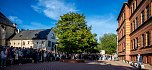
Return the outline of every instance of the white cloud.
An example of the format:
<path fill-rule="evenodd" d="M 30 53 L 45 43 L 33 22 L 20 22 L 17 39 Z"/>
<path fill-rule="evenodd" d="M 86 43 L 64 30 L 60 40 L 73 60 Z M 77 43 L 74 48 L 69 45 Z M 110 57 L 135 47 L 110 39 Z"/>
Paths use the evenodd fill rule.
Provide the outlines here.
<path fill-rule="evenodd" d="M 97 34 L 97 38 L 98 40 L 100 36 L 101 37 L 103 34 L 108 33 L 116 33 L 117 23 L 116 19 L 115 19 L 114 15 L 110 14 L 109 15 L 101 16 L 95 16 L 90 18 L 86 18 L 88 19 L 86 20 L 88 25 L 90 26 L 91 24 L 92 28 L 92 33 L 96 33 Z M 99 43 L 99 40 L 98 41 Z"/>
<path fill-rule="evenodd" d="M 22 24 L 22 20 L 20 19 L 16 16 L 9 16 L 8 18 L 13 22 L 18 24 Z"/>
<path fill-rule="evenodd" d="M 45 13 L 43 14 L 50 18 L 56 20 L 58 20 L 60 17 L 62 15 L 69 12 L 76 12 L 77 11 L 75 6 L 74 3 L 70 4 L 72 3 L 67 3 L 63 1 L 65 0 L 38 0 L 38 3 L 35 5 L 31 5 L 31 6 L 35 11 L 41 13 Z"/>
<path fill-rule="evenodd" d="M 21 29 L 39 29 L 37 28 L 42 29 L 49 29 L 49 27 L 51 28 L 53 26 L 50 26 L 37 22 L 32 22 L 29 24 L 23 24 L 23 21 L 16 16 L 9 16 L 8 18 L 13 22 L 19 24 L 17 26 Z"/>

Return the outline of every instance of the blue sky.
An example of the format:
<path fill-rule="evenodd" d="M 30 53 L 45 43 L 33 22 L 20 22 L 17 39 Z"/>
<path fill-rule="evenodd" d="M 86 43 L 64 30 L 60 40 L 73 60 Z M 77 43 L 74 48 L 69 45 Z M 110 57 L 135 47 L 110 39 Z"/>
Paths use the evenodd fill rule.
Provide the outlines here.
<path fill-rule="evenodd" d="M 83 13 L 86 17 L 86 21 L 89 26 L 92 25 L 92 32 L 97 34 L 97 38 L 99 38 L 99 36 L 101 36 L 105 33 L 116 33 L 117 23 L 117 21 L 116 20 L 122 6 L 123 2 L 125 2 L 128 0 L 0 0 L 0 11 L 5 15 L 13 22 L 18 24 L 18 28 L 29 29 L 47 29 L 55 26 L 56 21 L 57 22 L 61 15 L 62 15 L 71 11 L 74 12 L 76 12 L 81 14 Z"/>

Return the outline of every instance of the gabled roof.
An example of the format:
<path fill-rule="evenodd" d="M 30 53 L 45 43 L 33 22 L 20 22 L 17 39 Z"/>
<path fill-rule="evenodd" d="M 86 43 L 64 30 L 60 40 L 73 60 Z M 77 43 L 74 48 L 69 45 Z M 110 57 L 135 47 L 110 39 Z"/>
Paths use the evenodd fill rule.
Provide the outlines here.
<path fill-rule="evenodd" d="M 15 27 L 14 25 L 15 24 L 11 22 L 5 15 L 0 12 L 0 24 L 2 24 L 10 26 Z"/>
<path fill-rule="evenodd" d="M 14 36 L 11 40 L 40 40 L 45 39 L 46 40 L 47 39 L 47 35 L 50 33 L 51 29 L 42 29 L 38 30 L 28 30 L 22 31 Z"/>

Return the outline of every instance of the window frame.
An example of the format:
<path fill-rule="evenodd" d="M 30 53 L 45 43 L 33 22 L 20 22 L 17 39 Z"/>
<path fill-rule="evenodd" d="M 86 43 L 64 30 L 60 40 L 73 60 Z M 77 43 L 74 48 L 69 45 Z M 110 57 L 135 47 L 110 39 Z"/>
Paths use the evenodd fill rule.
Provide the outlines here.
<path fill-rule="evenodd" d="M 23 45 L 25 45 L 25 42 L 23 40 Z"/>
<path fill-rule="evenodd" d="M 143 24 L 145 20 L 145 18 L 144 9 L 141 13 L 141 23 Z"/>
<path fill-rule="evenodd" d="M 147 40 L 146 38 L 147 42 L 146 40 L 146 46 L 150 46 L 151 39 L 150 41 L 151 37 L 150 38 L 151 34 L 149 30 L 147 33 L 146 31 L 146 36 Z"/>
<path fill-rule="evenodd" d="M 141 40 L 142 46 L 143 47 L 145 47 L 145 34 L 141 34 L 143 35 L 141 36 L 142 38 L 142 42 Z"/>
<path fill-rule="evenodd" d="M 138 27 L 138 17 L 136 17 L 135 24 L 135 29 L 139 28 Z"/>
<path fill-rule="evenodd" d="M 150 6 L 148 5 L 146 7 L 146 11 L 147 15 L 146 16 L 148 20 L 151 16 L 150 13 L 151 13 L 150 10 Z"/>

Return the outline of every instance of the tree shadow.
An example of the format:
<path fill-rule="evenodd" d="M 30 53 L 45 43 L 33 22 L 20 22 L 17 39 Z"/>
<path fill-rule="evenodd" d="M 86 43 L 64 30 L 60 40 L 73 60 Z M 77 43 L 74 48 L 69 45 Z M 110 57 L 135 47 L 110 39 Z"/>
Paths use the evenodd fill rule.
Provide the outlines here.
<path fill-rule="evenodd" d="M 44 63 L 30 64 L 25 64 L 18 66 L 20 65 L 15 65 L 9 66 L 5 68 L 0 68 L 0 70 L 45 70 L 43 69 L 48 70 L 137 70 L 137 68 L 124 66 L 118 65 L 104 64 L 95 64 L 81 63 L 73 63 L 59 62 L 47 62 L 49 63 Z M 144 70 L 146 69 L 141 69 Z M 51 65 L 51 69 L 50 67 Z"/>

